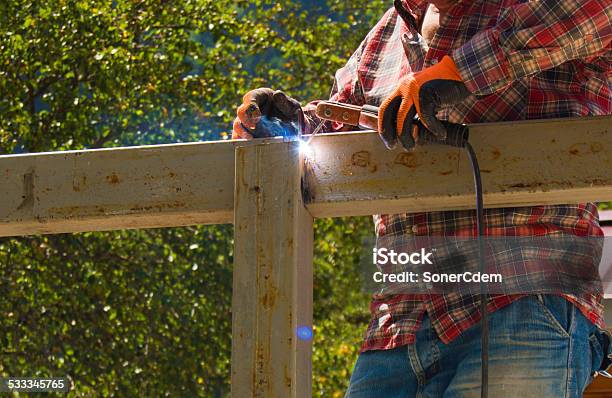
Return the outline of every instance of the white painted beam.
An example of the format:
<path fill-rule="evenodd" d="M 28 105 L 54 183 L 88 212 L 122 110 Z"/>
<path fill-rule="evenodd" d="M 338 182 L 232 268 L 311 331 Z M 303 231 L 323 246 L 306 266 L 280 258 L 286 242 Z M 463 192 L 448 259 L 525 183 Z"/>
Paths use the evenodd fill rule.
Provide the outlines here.
<path fill-rule="evenodd" d="M 231 388 L 233 397 L 311 397 L 311 339 L 299 339 L 299 327 L 312 329 L 312 293 L 313 219 L 303 205 L 301 191 L 302 164 L 296 141 L 265 145 L 247 145 L 236 149 L 235 226 L 235 239 L 232 312 L 232 365 Z"/>

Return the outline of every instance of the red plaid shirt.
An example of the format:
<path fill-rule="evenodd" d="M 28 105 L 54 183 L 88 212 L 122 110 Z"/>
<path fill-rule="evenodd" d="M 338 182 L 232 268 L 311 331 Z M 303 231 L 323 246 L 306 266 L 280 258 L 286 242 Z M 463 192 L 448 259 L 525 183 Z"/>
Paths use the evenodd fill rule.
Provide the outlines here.
<path fill-rule="evenodd" d="M 331 100 L 360 105 L 369 104 L 378 106 L 395 87 L 400 77 L 432 65 L 448 53 L 453 58 L 468 89 L 474 94 L 461 104 L 441 111 L 438 117 L 457 123 L 487 122 L 610 114 L 612 109 L 612 63 L 610 55 L 612 32 L 612 7 L 608 0 L 546 0 L 536 1 L 514 0 L 460 0 L 441 21 L 435 36 L 428 45 L 418 33 L 417 25 L 425 13 L 428 3 L 422 0 L 402 0 L 386 13 L 363 41 L 344 67 L 337 71 Z M 452 294 L 374 295 L 370 308 L 372 315 L 361 350 L 390 349 L 412 342 L 425 312 L 429 317 L 442 342 L 449 342 L 479 321 L 478 295 Z M 583 204 L 493 209 L 485 210 L 486 234 L 492 236 L 542 236 L 552 234 L 570 234 L 582 236 L 602 236 L 596 206 L 592 203 Z M 476 236 L 475 211 L 447 211 L 373 216 L 378 238 L 388 234 Z M 595 325 L 604 327 L 600 294 L 586 294 L 578 296 L 566 295 Z M 492 312 L 518 299 L 523 295 L 493 295 L 487 307 Z M 305 108 L 308 117 L 313 118 L 314 101 Z M 343 125 L 326 125 L 326 131 L 340 131 Z"/>

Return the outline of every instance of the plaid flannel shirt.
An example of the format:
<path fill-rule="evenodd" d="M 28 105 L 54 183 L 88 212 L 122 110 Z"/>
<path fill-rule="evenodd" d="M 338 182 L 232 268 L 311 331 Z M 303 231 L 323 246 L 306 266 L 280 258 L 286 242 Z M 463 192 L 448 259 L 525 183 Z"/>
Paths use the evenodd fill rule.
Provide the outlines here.
<path fill-rule="evenodd" d="M 330 100 L 359 105 L 368 104 L 379 106 L 395 87 L 400 77 L 432 65 L 448 54 L 454 60 L 467 87 L 473 95 L 460 104 L 440 111 L 439 118 L 458 123 L 488 122 L 610 114 L 612 109 L 611 4 L 608 0 L 460 0 L 440 22 L 440 27 L 430 43 L 425 43 L 417 27 L 428 6 L 425 0 L 396 0 L 395 7 L 388 10 L 363 41 L 344 67 L 337 71 Z M 414 342 L 414 336 L 425 312 L 442 341 L 449 342 L 479 321 L 478 295 L 450 294 L 418 294 L 374 295 L 370 308 L 372 315 L 361 350 L 389 349 Z M 582 236 L 602 236 L 596 206 L 592 203 L 581 204 L 493 209 L 485 210 L 486 234 L 493 236 L 542 236 L 561 233 Z M 440 212 L 374 215 L 377 238 L 391 234 L 476 236 L 475 211 L 446 211 Z M 564 298 L 574 303 L 588 319 L 600 327 L 604 326 L 600 294 L 568 295 Z M 487 310 L 492 312 L 518 299 L 523 295 L 491 295 Z M 311 127 L 319 123 L 314 115 L 315 100 L 304 108 Z M 348 130 L 344 125 L 325 124 L 325 132 Z"/>

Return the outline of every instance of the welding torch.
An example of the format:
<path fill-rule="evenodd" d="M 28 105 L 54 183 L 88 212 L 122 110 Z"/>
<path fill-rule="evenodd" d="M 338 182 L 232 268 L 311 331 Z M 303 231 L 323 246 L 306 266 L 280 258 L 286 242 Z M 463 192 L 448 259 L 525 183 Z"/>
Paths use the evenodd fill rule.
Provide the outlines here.
<path fill-rule="evenodd" d="M 376 131 L 378 131 L 378 107 L 369 105 L 360 106 L 331 101 L 322 101 L 317 105 L 316 114 L 320 119 L 332 121 Z M 469 136 L 469 128 L 465 125 L 441 121 L 447 132 L 446 138 L 442 139 L 438 138 L 432 133 L 428 131 L 421 121 L 417 118 L 414 123 L 415 127 L 412 133 L 416 145 L 433 144 L 439 144 L 462 148 L 466 146 Z"/>
<path fill-rule="evenodd" d="M 482 184 L 480 170 L 474 150 L 468 141 L 470 131 L 466 125 L 441 121 L 447 132 L 446 138 L 439 138 L 429 131 L 416 116 L 413 125 L 412 136 L 416 145 L 435 144 L 446 145 L 454 147 L 463 148 L 467 151 L 472 167 L 476 197 L 476 220 L 479 246 L 478 255 L 480 272 L 485 272 L 483 240 L 479 238 L 485 235 Z M 316 114 L 322 121 L 310 138 L 314 137 L 323 125 L 323 120 L 328 120 L 372 130 L 378 131 L 378 107 L 367 105 L 359 106 L 330 101 L 322 101 L 317 105 Z M 480 290 L 480 306 L 482 331 L 481 346 L 481 398 L 488 398 L 488 347 L 489 333 L 487 307 L 488 293 L 481 281 Z"/>

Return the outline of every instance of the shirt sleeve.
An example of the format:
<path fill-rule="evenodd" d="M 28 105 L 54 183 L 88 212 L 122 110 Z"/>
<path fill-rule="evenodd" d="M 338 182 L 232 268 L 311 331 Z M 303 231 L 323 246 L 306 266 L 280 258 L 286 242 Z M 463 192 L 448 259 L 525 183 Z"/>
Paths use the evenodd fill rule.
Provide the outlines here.
<path fill-rule="evenodd" d="M 451 55 L 468 89 L 475 95 L 487 95 L 502 89 L 513 81 L 557 66 L 573 59 L 583 59 L 604 54 L 611 51 L 612 27 L 612 2 L 607 0 L 531 0 L 524 3 L 506 8 L 501 14 L 495 26 L 478 33 L 463 46 L 453 51 Z"/>
<path fill-rule="evenodd" d="M 365 103 L 363 92 L 358 73 L 358 69 L 363 51 L 367 43 L 368 37 L 366 37 L 355 52 L 351 56 L 345 65 L 336 72 L 333 86 L 331 91 L 329 100 L 348 104 L 361 105 Z M 306 133 L 309 134 L 318 126 L 321 120 L 315 114 L 316 107 L 320 100 L 316 100 L 309 103 L 303 107 L 306 123 Z M 320 132 L 336 132 L 350 130 L 356 130 L 356 127 L 352 127 L 341 123 L 326 121 Z"/>

